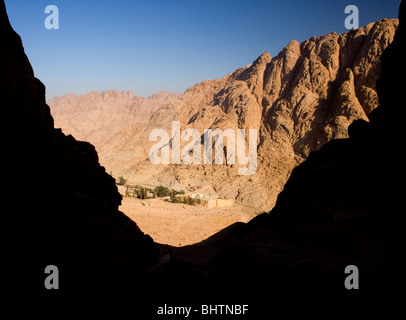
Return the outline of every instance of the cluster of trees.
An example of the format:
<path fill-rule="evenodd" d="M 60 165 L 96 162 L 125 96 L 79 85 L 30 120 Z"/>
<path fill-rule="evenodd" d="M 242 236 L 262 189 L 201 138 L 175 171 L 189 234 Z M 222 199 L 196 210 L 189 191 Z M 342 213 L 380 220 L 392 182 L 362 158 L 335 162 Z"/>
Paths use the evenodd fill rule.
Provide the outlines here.
<path fill-rule="evenodd" d="M 157 197 L 156 191 L 155 193 L 154 190 L 149 188 L 138 186 L 132 186 L 127 184 L 126 187 L 125 196 L 128 197 L 135 197 L 140 199 L 144 199 L 155 198 Z"/>
<path fill-rule="evenodd" d="M 187 197 L 177 197 L 177 195 L 181 195 L 185 194 L 184 190 L 178 191 L 170 189 L 164 186 L 158 186 L 153 189 L 139 186 L 132 186 L 127 184 L 127 180 L 122 177 L 118 177 L 117 185 L 126 185 L 125 197 L 135 197 L 140 199 L 159 198 L 170 197 L 171 202 L 175 203 L 186 203 L 192 205 L 197 203 L 194 199 Z"/>
<path fill-rule="evenodd" d="M 171 194 L 170 197 L 170 201 L 173 203 L 182 203 L 186 204 L 191 205 L 201 204 L 201 200 L 197 198 L 198 199 L 196 199 L 189 197 L 178 197 L 175 195 Z"/>
<path fill-rule="evenodd" d="M 172 190 L 172 191 L 168 188 L 163 186 L 159 186 L 154 189 L 155 193 L 156 191 L 157 196 L 161 198 L 172 195 L 170 194 L 177 191 Z"/>
<path fill-rule="evenodd" d="M 127 184 L 127 180 L 123 177 L 121 176 L 118 178 L 117 185 L 123 186 Z"/>
<path fill-rule="evenodd" d="M 135 188 L 135 190 L 133 192 L 133 196 L 138 198 L 141 199 L 155 198 L 157 197 L 156 193 L 152 190 L 148 188 L 142 187 L 138 187 L 140 188 Z"/>

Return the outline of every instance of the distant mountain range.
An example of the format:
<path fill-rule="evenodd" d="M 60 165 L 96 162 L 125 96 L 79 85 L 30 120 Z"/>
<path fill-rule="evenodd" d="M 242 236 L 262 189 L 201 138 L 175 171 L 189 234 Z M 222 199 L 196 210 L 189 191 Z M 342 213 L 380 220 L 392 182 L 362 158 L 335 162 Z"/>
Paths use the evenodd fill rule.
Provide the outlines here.
<path fill-rule="evenodd" d="M 208 80 L 195 85 L 182 94 L 161 92 L 146 98 L 136 97 L 133 92 L 106 91 L 101 93 L 93 91 L 79 96 L 70 94 L 47 101 L 55 122 L 55 127 L 61 127 L 64 133 L 73 135 L 77 139 L 91 142 L 96 148 L 102 165 L 116 177 L 124 176 L 129 182 L 152 185 L 165 185 L 172 188 L 198 191 L 214 196 L 234 198 L 237 202 L 252 206 L 259 210 L 269 210 L 275 205 L 276 199 L 294 168 L 306 159 L 310 152 L 318 149 L 330 140 L 348 137 L 347 128 L 356 119 L 368 120 L 368 116 L 379 104 L 375 83 L 380 74 L 380 56 L 393 39 L 398 23 L 398 19 L 385 19 L 343 34 L 333 33 L 309 39 L 301 43 L 292 40 L 274 59 L 266 51 L 250 65 L 240 68 L 220 79 Z M 180 121 L 181 131 L 191 127 L 203 133 L 205 129 L 244 129 L 247 133 L 250 128 L 258 131 L 258 167 L 254 175 L 238 175 L 239 164 L 165 165 L 153 165 L 148 158 L 150 149 L 157 142 L 149 141 L 149 134 L 153 129 L 162 128 L 170 134 L 172 121 Z M 246 140 L 246 150 L 248 150 L 248 134 Z"/>
<path fill-rule="evenodd" d="M 273 193 L 263 176 L 275 181 L 283 162 L 292 152 L 293 160 L 307 159 L 293 169 L 272 211 L 257 216 L 247 223 L 238 222 L 194 245 L 175 247 L 156 243 L 138 227 L 134 221 L 118 210 L 122 200 L 114 180 L 99 163 L 95 148 L 90 143 L 79 141 L 57 129 L 45 99 L 45 86 L 36 78 L 19 36 L 10 26 L 4 1 L 0 1 L 0 97 L 2 104 L 3 159 L 5 163 L 2 221 L 3 249 L 3 287 L 7 293 L 4 305 L 14 312 L 35 312 L 37 306 L 62 306 L 62 311 L 89 306 L 90 313 L 105 312 L 111 307 L 115 314 L 128 314 L 126 307 L 140 319 L 159 319 L 158 306 L 186 306 L 194 311 L 192 318 L 200 318 L 202 305 L 217 310 L 211 313 L 216 320 L 218 307 L 249 306 L 244 319 L 262 319 L 277 314 L 298 318 L 324 319 L 332 314 L 342 318 L 369 318 L 383 313 L 387 319 L 404 311 L 400 288 L 406 286 L 406 223 L 403 182 L 406 172 L 401 151 L 405 140 L 404 120 L 406 116 L 404 99 L 406 64 L 404 51 L 406 40 L 405 25 L 406 1 L 401 2 L 399 16 L 400 23 L 392 42 L 381 55 L 380 48 L 390 43 L 396 22 L 386 20 L 342 36 L 334 34 L 304 42 L 300 47 L 294 43 L 273 60 L 266 53 L 252 65 L 220 80 L 203 82 L 158 108 L 145 123 L 145 134 L 166 115 L 169 122 L 172 116 L 195 126 L 234 124 L 244 128 L 259 125 L 258 171 L 252 176 L 231 176 L 233 168 L 210 165 L 185 168 L 179 165 L 154 170 L 155 179 L 170 177 L 170 171 L 204 176 L 220 184 L 222 176 L 211 176 L 206 173 L 231 173 L 223 182 L 223 190 L 232 189 L 241 182 L 241 191 L 237 198 L 244 201 L 250 189 Z M 347 134 L 340 129 L 357 116 L 348 129 L 349 138 L 332 140 L 320 147 L 324 140 L 337 138 Z M 149 164 L 141 162 L 128 169 L 129 173 Z M 375 87 L 372 80 L 379 71 L 379 59 L 382 70 Z M 48 289 L 50 276 L 60 288 Z M 124 150 L 134 148 L 130 138 L 128 146 L 117 140 Z M 307 156 L 307 148 L 318 148 Z M 292 163 L 285 160 L 286 172 Z M 149 214 L 140 206 L 139 213 Z M 365 98 L 371 105 L 362 104 Z"/>

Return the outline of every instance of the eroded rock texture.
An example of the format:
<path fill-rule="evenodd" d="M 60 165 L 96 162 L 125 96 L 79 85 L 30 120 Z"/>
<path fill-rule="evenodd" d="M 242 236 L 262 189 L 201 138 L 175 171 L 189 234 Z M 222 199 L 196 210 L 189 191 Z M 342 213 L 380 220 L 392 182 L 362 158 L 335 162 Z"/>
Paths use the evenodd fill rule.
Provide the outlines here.
<path fill-rule="evenodd" d="M 270 210 L 294 167 L 306 159 L 310 152 L 318 149 L 328 141 L 348 137 L 347 128 L 354 120 L 361 119 L 368 120 L 369 113 L 379 105 L 375 85 L 380 73 L 380 55 L 391 42 L 398 25 L 398 19 L 385 19 L 343 34 L 333 33 L 309 39 L 301 43 L 292 40 L 275 58 L 266 52 L 256 59 L 253 64 L 237 70 L 221 79 L 207 80 L 194 86 L 181 95 L 161 93 L 146 99 L 115 91 L 93 92 L 81 96 L 69 95 L 49 101 L 57 126 L 81 140 L 89 141 L 95 145 L 103 165 L 117 177 L 122 175 L 134 183 L 162 184 L 174 188 L 200 191 L 215 190 L 212 195 L 233 199 L 237 202 L 252 206 L 260 210 Z M 156 128 L 163 128 L 171 134 L 171 121 L 180 121 L 181 129 L 196 128 L 202 135 L 205 129 L 244 129 L 248 140 L 249 129 L 256 129 L 258 133 L 258 168 L 254 174 L 247 176 L 239 176 L 239 164 L 226 164 L 225 157 L 222 165 L 156 165 L 149 163 L 148 152 L 156 142 L 149 142 L 149 133 Z"/>
<path fill-rule="evenodd" d="M 380 105 L 369 114 L 369 122 L 362 119 L 357 120 L 349 126 L 349 138 L 339 139 L 327 143 L 317 151 L 313 151 L 304 162 L 294 169 L 278 198 L 275 208 L 268 214 L 260 215 L 247 224 L 236 224 L 203 242 L 190 247 L 173 249 L 172 258 L 184 273 L 195 279 L 205 279 L 200 282 L 221 296 L 245 297 L 260 301 L 264 311 L 278 308 L 278 302 L 288 309 L 306 306 L 314 304 L 314 310 L 322 309 L 328 305 L 328 312 L 343 310 L 349 311 L 351 306 L 361 307 L 361 315 L 383 307 L 388 313 L 393 308 L 399 308 L 399 291 L 405 284 L 406 251 L 405 220 L 401 182 L 406 173 L 399 151 L 405 140 L 401 122 L 405 114 L 403 94 L 404 81 L 401 75 L 406 73 L 406 62 L 404 58 L 405 33 L 404 28 L 405 4 L 403 0 L 400 10 L 400 25 L 393 42 L 382 54 L 382 73 L 377 82 L 377 89 Z M 356 293 L 348 291 L 344 288 L 345 267 L 349 265 L 356 265 L 360 272 L 360 290 Z M 340 90 L 347 90 L 344 80 Z M 368 110 L 366 105 L 358 110 Z M 195 264 L 196 260 L 200 263 L 198 269 Z"/>
<path fill-rule="evenodd" d="M 44 87 L 34 76 L 19 39 L 8 24 L 3 1 L 1 7 L 1 93 L 4 120 L 2 126 L 6 154 L 5 179 L 7 187 L 3 203 L 11 206 L 3 210 L 4 262 L 10 269 L 12 287 L 21 295 L 21 288 L 31 293 L 31 299 L 50 297 L 65 299 L 77 299 L 126 297 L 139 306 L 141 295 L 151 304 L 177 301 L 181 304 L 192 303 L 249 303 L 252 308 L 257 307 L 268 315 L 277 309 L 288 315 L 294 313 L 314 315 L 319 310 L 329 306 L 327 315 L 341 311 L 348 315 L 348 302 L 358 306 L 366 298 L 361 314 L 370 313 L 382 305 L 387 313 L 394 308 L 405 284 L 406 250 L 402 186 L 405 171 L 401 152 L 404 139 L 402 124 L 405 114 L 402 75 L 406 74 L 404 55 L 405 34 L 404 27 L 405 1 L 400 5 L 400 24 L 393 41 L 382 54 L 382 73 L 377 83 L 379 107 L 374 108 L 375 96 L 368 91 L 368 81 L 352 86 L 360 75 L 356 70 L 346 70 L 336 87 L 338 92 L 368 96 L 368 103 L 357 102 L 352 99 L 337 99 L 324 107 L 333 110 L 341 102 L 350 101 L 360 113 L 369 111 L 369 122 L 359 119 L 349 126 L 349 137 L 329 142 L 318 150 L 311 152 L 307 159 L 293 171 L 271 212 L 259 216 L 247 224 L 235 224 L 199 244 L 182 248 L 166 248 L 170 251 L 158 261 L 157 246 L 117 209 L 120 199 L 113 180 L 98 163 L 96 153 L 90 144 L 78 141 L 54 129 L 44 98 Z M 313 69 L 305 56 L 295 73 L 309 74 L 310 96 L 299 98 L 297 107 L 311 105 L 313 100 L 326 94 L 316 75 L 334 76 L 336 61 L 322 54 Z M 250 80 L 250 75 L 263 72 L 272 77 L 270 58 L 266 53 L 250 67 L 233 76 L 249 86 L 251 100 L 262 86 Z M 59 266 L 64 288 L 51 294 L 43 289 L 44 269 L 49 263 Z M 347 265 L 356 265 L 360 271 L 360 290 L 355 292 L 344 289 L 344 270 Z M 282 60 L 295 61 L 298 44 L 291 42 Z M 225 91 L 217 96 L 219 107 L 227 109 L 227 97 L 234 93 Z M 310 40 L 300 47 L 305 52 L 323 50 Z M 261 105 L 270 107 L 268 120 L 272 118 L 274 102 L 263 103 L 260 98 Z M 290 74 L 287 66 L 279 68 L 282 74 Z M 244 105 L 237 105 L 237 109 L 244 113 Z M 152 315 L 157 309 L 147 308 Z"/>

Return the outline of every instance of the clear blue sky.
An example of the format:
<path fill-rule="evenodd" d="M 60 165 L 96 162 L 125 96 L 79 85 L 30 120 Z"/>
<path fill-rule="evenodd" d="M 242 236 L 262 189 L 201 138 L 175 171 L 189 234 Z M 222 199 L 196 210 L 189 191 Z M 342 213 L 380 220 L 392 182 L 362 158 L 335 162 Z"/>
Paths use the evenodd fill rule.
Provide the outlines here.
<path fill-rule="evenodd" d="M 47 99 L 69 93 L 81 94 L 93 90 L 99 91 L 113 89 L 124 91 L 131 89 L 139 96 L 147 96 L 163 90 L 182 93 L 188 88 L 201 81 L 221 77 L 252 62 L 262 53 L 268 51 L 273 57 L 294 38 L 300 42 L 314 35 L 321 35 L 333 32 L 342 33 L 346 31 L 344 24 L 345 16 L 344 9 L 349 3 L 359 7 L 359 26 L 385 18 L 397 18 L 400 0 L 364 0 L 360 1 L 340 0 L 279 1 L 265 0 L 57 0 L 4 0 L 12 26 L 20 35 L 36 76 L 47 86 Z M 59 8 L 60 30 L 47 30 L 43 24 L 47 16 L 44 12 L 46 6 L 52 4 Z"/>

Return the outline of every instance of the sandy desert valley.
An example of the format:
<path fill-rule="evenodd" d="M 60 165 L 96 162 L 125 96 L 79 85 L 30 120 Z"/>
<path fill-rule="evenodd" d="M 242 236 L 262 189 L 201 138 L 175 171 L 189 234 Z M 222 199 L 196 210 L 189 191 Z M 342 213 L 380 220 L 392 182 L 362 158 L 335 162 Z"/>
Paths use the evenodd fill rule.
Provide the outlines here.
<path fill-rule="evenodd" d="M 368 120 L 368 115 L 379 105 L 375 83 L 379 76 L 380 64 L 379 55 L 392 40 L 398 24 L 397 19 L 386 19 L 343 34 L 333 33 L 309 39 L 301 43 L 293 40 L 274 58 L 266 51 L 251 64 L 236 70 L 220 79 L 207 80 L 195 85 L 182 94 L 161 92 L 146 98 L 136 96 L 133 91 L 121 92 L 114 90 L 99 92 L 94 91 L 80 95 L 69 94 L 47 101 L 56 125 L 66 134 L 71 134 L 78 140 L 88 141 L 95 146 L 101 164 L 116 180 L 123 176 L 129 185 L 162 186 L 187 192 L 198 192 L 209 198 L 231 199 L 233 203 L 231 207 L 206 210 L 199 206 L 173 204 L 152 199 L 139 201 L 125 195 L 120 209 L 138 224 L 159 243 L 182 245 L 198 242 L 236 221 L 246 222 L 259 213 L 268 212 L 274 207 L 278 195 L 295 167 L 302 163 L 312 151 L 317 150 L 330 140 L 348 138 L 348 126 L 356 119 Z M 248 166 L 238 162 L 239 147 L 247 153 L 253 145 L 251 132 L 256 132 L 255 170 L 246 176 L 239 173 Z M 151 150 L 158 144 L 161 154 L 168 154 L 167 161 L 157 165 L 151 162 Z M 221 137 L 209 143 L 203 138 L 207 130 L 220 130 Z M 208 162 L 202 160 L 206 154 L 208 144 L 214 157 Z M 165 133 L 166 137 L 150 137 L 158 129 Z M 198 149 L 198 162 L 194 163 L 196 154 L 188 155 Z M 189 156 L 189 165 L 182 160 L 185 155 Z M 238 140 L 239 131 L 247 134 Z M 225 133 L 231 133 L 231 139 Z"/>

